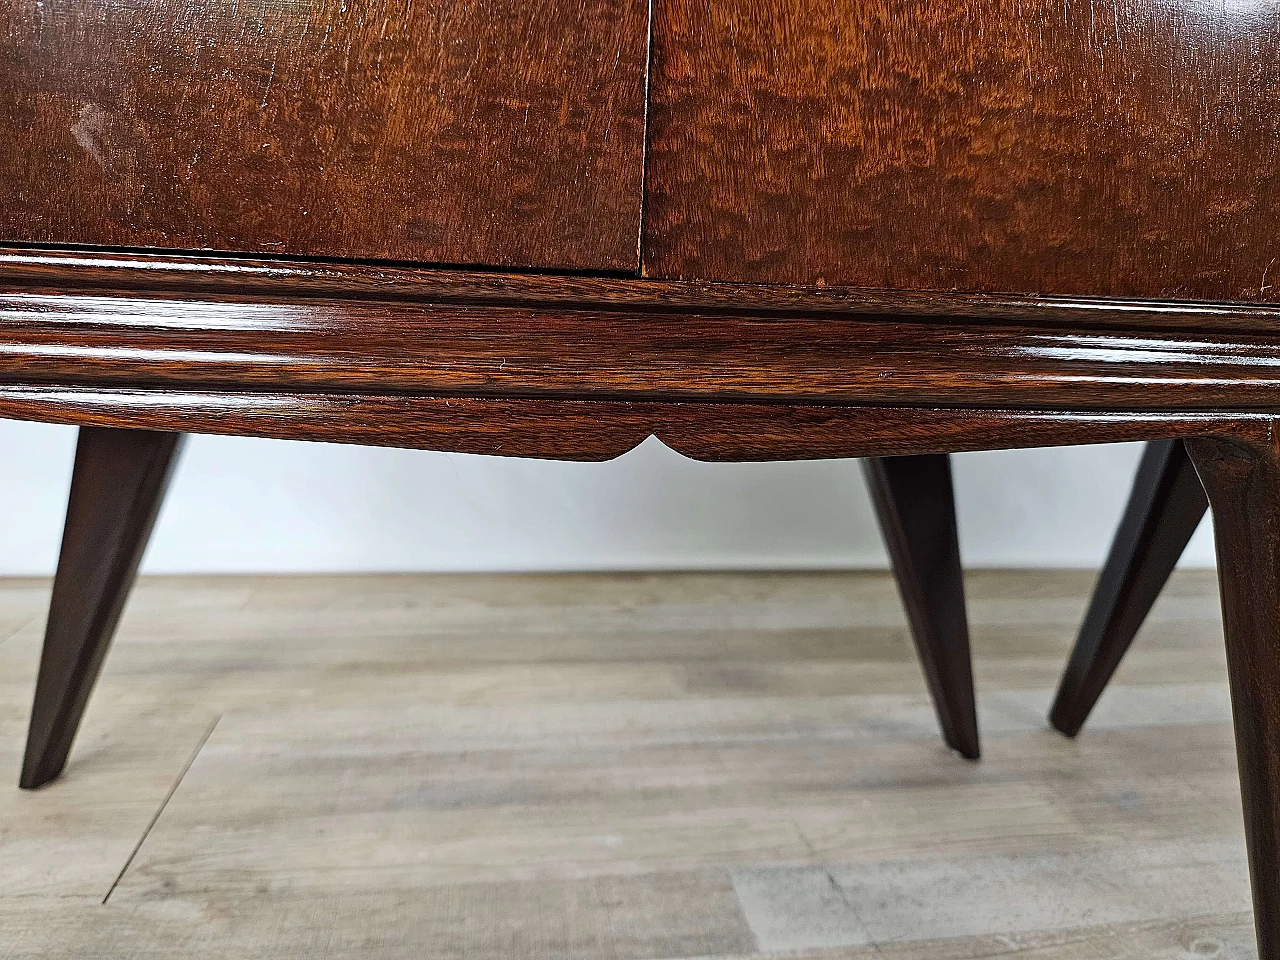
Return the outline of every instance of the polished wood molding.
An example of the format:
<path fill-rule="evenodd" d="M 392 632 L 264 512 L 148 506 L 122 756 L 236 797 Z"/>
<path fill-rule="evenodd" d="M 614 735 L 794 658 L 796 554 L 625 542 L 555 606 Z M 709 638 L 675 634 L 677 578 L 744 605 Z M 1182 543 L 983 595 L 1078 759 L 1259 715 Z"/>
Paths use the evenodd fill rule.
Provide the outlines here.
<path fill-rule="evenodd" d="M 1280 423 L 1274 422 L 1267 432 L 1243 437 L 1198 438 L 1187 441 L 1187 449 L 1203 483 L 1213 510 L 1232 705 L 1260 960 L 1280 958 L 1280 618 L 1276 617 L 1280 606 Z"/>
<path fill-rule="evenodd" d="M 862 465 L 897 584 L 946 744 L 966 759 L 977 760 L 981 753 L 950 461 L 946 453 L 917 456 L 866 458 Z"/>
<path fill-rule="evenodd" d="M 845 286 L 801 286 L 540 273 L 441 269 L 418 265 L 321 259 L 233 257 L 175 252 L 141 252 L 0 245 L 0 290 L 58 292 L 105 290 L 123 295 L 181 294 L 180 299 L 265 297 L 282 301 L 345 300 L 491 306 L 565 307 L 604 312 L 727 314 L 761 318 L 854 318 L 1078 330 L 1137 328 L 1147 332 L 1234 332 L 1280 335 L 1280 305 L 1249 303 L 1200 303 L 1171 300 L 891 290 Z"/>
<path fill-rule="evenodd" d="M 370 282 L 361 295 L 344 285 L 329 296 L 300 296 L 287 285 L 273 295 L 234 289 L 155 292 L 146 285 L 55 288 L 48 266 L 23 262 L 0 274 L 0 383 L 114 386 L 153 389 L 511 397 L 1015 408 L 1053 410 L 1235 410 L 1280 408 L 1280 335 L 1076 328 L 867 316 L 757 313 L 751 300 L 717 309 L 674 308 L 662 287 L 646 300 L 643 283 L 615 282 L 629 299 L 595 307 L 519 298 L 523 285 L 512 278 L 507 294 L 476 295 L 473 275 L 432 274 L 430 297 L 386 293 Z M 615 281 L 597 280 L 596 291 L 613 290 Z M 61 275 L 71 284 L 77 268 L 68 264 Z M 137 266 L 125 271 L 131 279 L 147 280 Z M 1110 313 L 1124 316 L 1124 304 L 1113 304 Z M 449 294 L 455 278 L 462 295 Z"/>
<path fill-rule="evenodd" d="M 45 635 L 20 782 L 20 786 L 29 790 L 46 784 L 60 775 L 130 590 L 181 447 L 181 434 L 88 427 L 81 429 L 76 452 L 68 510 Z"/>
<path fill-rule="evenodd" d="M 1179 436 L 1254 435 L 1269 428 L 1271 414 L 1141 413 L 900 408 L 516 399 L 154 390 L 0 385 L 0 417 L 44 422 L 428 449 L 437 451 L 599 462 L 622 455 L 651 436 L 695 460 L 739 462 L 881 456 L 1149 440 Z"/>
<path fill-rule="evenodd" d="M 1181 439 L 1150 442 L 1144 452 L 1125 511 L 1097 583 L 1050 712 L 1051 725 L 1070 738 L 1078 734 L 1121 661 L 1209 507 L 1203 489 Z"/>

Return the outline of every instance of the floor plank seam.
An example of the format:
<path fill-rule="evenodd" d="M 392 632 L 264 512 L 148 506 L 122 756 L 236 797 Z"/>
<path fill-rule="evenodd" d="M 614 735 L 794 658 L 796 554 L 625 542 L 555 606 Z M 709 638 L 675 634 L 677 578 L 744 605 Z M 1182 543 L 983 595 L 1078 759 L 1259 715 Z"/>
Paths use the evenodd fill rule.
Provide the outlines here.
<path fill-rule="evenodd" d="M 106 904 L 132 863 L 181 783 L 222 718 L 220 713 L 208 726 L 155 812 L 102 900 L 102 905 Z"/>
<path fill-rule="evenodd" d="M 182 578 L 143 581 L 96 697 L 90 737 L 64 784 L 39 794 L 0 789 L 0 960 L 146 955 L 149 960 L 323 960 L 639 960 L 1124 960 L 1255 959 L 1230 709 L 1215 582 L 1185 579 L 1167 618 L 1139 640 L 1084 737 L 1071 742 L 1044 722 L 1088 584 L 1082 574 L 1034 571 L 976 581 L 977 670 L 986 680 L 985 763 L 958 762 L 943 746 L 914 654 L 883 626 L 899 610 L 893 579 L 741 577 L 720 584 L 686 576 L 631 582 L 506 577 Z M 7 597 L 2 627 L 25 622 L 0 652 L 9 760 L 17 762 L 46 594 L 24 587 Z"/>
<path fill-rule="evenodd" d="M 860 927 L 867 928 L 866 920 L 834 875 L 830 867 L 825 863 L 821 862 L 816 848 L 808 836 L 798 822 L 793 821 L 793 825 L 808 850 L 811 862 L 825 874 L 826 881 L 849 913 Z M 877 941 L 871 941 L 867 944 L 876 956 L 882 956 L 885 952 Z M 741 910 L 741 901 L 738 902 Z"/>
<path fill-rule="evenodd" d="M 37 617 L 33 616 L 25 620 L 16 628 L 0 637 L 0 644 L 2 644 L 26 630 L 30 625 L 36 621 Z"/>
<path fill-rule="evenodd" d="M 847 892 L 837 880 L 830 868 L 824 864 L 821 867 L 828 883 L 831 888 L 860 927 L 867 929 L 867 921 L 849 896 Z M 876 956 L 884 956 L 884 950 L 879 942 L 873 939 L 867 944 Z"/>

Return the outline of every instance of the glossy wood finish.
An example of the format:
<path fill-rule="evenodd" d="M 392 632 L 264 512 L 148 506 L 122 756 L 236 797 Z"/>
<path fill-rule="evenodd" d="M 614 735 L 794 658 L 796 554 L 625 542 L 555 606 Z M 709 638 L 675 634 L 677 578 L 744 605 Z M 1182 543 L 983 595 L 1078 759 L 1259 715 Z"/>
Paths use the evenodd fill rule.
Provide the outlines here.
<path fill-rule="evenodd" d="M 1209 506 L 1198 476 L 1181 440 L 1163 440 L 1147 444 L 1126 509 L 1096 587 L 1050 713 L 1050 724 L 1069 737 L 1076 737 L 1120 662 Z"/>
<path fill-rule="evenodd" d="M 227 388 L 281 392 L 671 400 L 707 400 L 1128 410 L 1280 407 L 1280 335 L 1082 328 L 1046 330 L 1022 324 L 895 319 L 884 297 L 877 315 L 779 314 L 745 299 L 736 307 L 673 309 L 660 290 L 647 300 L 630 284 L 625 304 L 578 305 L 526 299 L 498 288 L 481 297 L 464 274 L 459 299 L 450 297 L 448 272 L 435 280 L 431 300 L 366 283 L 361 296 L 341 285 L 325 298 L 319 281 L 308 296 L 240 292 L 156 292 L 91 286 L 76 291 L 73 265 L 61 271 L 67 288 L 52 293 L 48 271 L 34 278 L 26 267 L 0 280 L 0 383 L 89 384 L 176 389 Z M 1126 315 L 1124 303 L 1099 304 L 1097 316 Z"/>
<path fill-rule="evenodd" d="M 91 692 L 134 579 L 183 439 L 179 434 L 82 427 L 78 442 L 67 516 L 47 624 L 20 784 L 26 790 L 44 785 L 61 774 Z"/>
<path fill-rule="evenodd" d="M 1187 449 L 1199 473 L 1213 509 L 1236 740 L 1260 960 L 1280 958 L 1280 617 L 1280 444 L 1276 423 L 1264 437 L 1187 440 Z"/>
<path fill-rule="evenodd" d="M 1280 296 L 1275 230 L 1280 204 L 1280 9 L 1270 3 L 1021 0 L 656 0 L 644 263 L 647 276 L 720 280 L 1275 302 Z"/>
<path fill-rule="evenodd" d="M 610 313 L 731 314 L 767 319 L 856 319 L 1015 327 L 1046 331 L 1141 330 L 1145 332 L 1280 334 L 1280 305 L 1249 303 L 1205 303 L 1108 298 L 1099 296 L 1067 297 L 1015 294 L 967 294 L 822 286 L 811 287 L 444 269 L 404 265 L 94 250 L 37 249 L 0 245 L 0 291 L 39 293 L 107 291 L 137 295 L 167 294 L 178 300 L 228 299 L 255 303 L 259 297 L 288 302 L 302 311 L 312 310 L 314 301 L 325 301 L 337 313 L 347 301 L 527 307 L 540 310 L 564 306 Z M 164 323 L 160 310 L 151 310 L 148 323 Z M 93 317 L 95 305 L 89 302 L 80 317 Z"/>
<path fill-rule="evenodd" d="M 978 760 L 980 747 L 963 584 L 949 455 L 935 455 L 863 459 L 862 465 L 912 633 L 946 743 L 966 759 Z"/>
<path fill-rule="evenodd" d="M 1272 414 L 1051 412 L 741 404 L 625 402 L 312 394 L 0 386 L 0 417 L 34 421 L 427 449 L 450 452 L 587 461 L 612 460 L 653 436 L 692 460 L 740 462 L 861 457 L 1147 440 L 1173 436 L 1253 433 L 1267 429 Z"/>
<path fill-rule="evenodd" d="M 314 3 L 193 4 L 188 0 L 118 3 L 107 0 L 10 0 L 0 12 L 0 129 L 12 132 L 0 144 L 0 240 L 187 248 L 634 272 L 638 264 L 648 26 L 645 0 L 496 4 L 470 0 L 318 0 Z"/>
<path fill-rule="evenodd" d="M 1280 318 L 1275 225 L 1280 215 L 1280 9 L 1275 4 L 996 0 L 654 0 L 631 0 L 498 6 L 469 1 L 319 0 L 314 5 L 192 5 L 186 0 L 14 0 L 0 15 L 0 129 L 16 133 L 0 144 L 0 240 L 36 248 L 0 253 L 0 414 L 98 427 L 231 433 L 579 459 L 611 458 L 652 435 L 705 460 L 877 456 L 1061 443 L 1187 437 L 1218 516 L 1228 637 L 1263 960 L 1280 960 L 1280 638 L 1276 625 L 1280 492 L 1273 417 L 1280 406 Z M 67 570 L 84 570 L 85 600 L 57 599 L 26 783 L 56 774 L 149 527 L 175 440 L 105 440 L 85 471 L 127 510 L 81 492 L 68 526 Z M 246 250 L 330 261 L 192 259 L 43 249 L 89 245 Z M 951 561 L 948 517 L 905 518 L 899 552 Z M 423 269 L 428 262 L 596 274 L 534 277 Z M 941 575 L 919 599 L 919 609 L 955 610 L 959 579 Z M 944 535 L 929 554 L 915 525 Z M 417 267 L 331 260 L 413 260 Z"/>

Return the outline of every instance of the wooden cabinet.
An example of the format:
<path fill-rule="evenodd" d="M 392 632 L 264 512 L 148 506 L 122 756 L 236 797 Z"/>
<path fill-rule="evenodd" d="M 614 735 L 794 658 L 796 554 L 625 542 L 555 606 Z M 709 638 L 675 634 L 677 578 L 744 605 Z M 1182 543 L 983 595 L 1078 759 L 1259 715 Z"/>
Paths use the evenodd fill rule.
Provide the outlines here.
<path fill-rule="evenodd" d="M 0 11 L 0 238 L 25 242 L 171 248 L 603 271 L 634 271 L 638 261 L 648 14 L 646 0 L 545 0 L 536 4 L 454 0 L 316 0 L 312 2 L 153 0 L 4 0 Z"/>
<path fill-rule="evenodd" d="M 318 0 L 314 3 L 197 3 L 191 0 L 4 0 L 0 19 L 0 157 L 0 240 L 639 274 L 657 278 L 859 287 L 1276 302 L 1280 172 L 1280 10 L 1274 4 L 1025 0 L 655 0 L 652 29 L 645 0 L 492 4 L 477 0 Z"/>
<path fill-rule="evenodd" d="M 885 456 L 1075 443 L 1183 438 L 1215 510 L 1261 960 L 1280 957 L 1280 455 L 1280 5 L 1234 0 L 657 0 L 636 0 L 0 0 L 0 281 L 0 416 L 101 428 L 85 431 L 22 781 L 34 787 L 59 775 L 160 498 L 179 432 L 208 432 L 587 460 L 615 457 L 650 437 L 709 461 Z M 957 590 L 915 597 L 917 611 L 953 609 Z"/>

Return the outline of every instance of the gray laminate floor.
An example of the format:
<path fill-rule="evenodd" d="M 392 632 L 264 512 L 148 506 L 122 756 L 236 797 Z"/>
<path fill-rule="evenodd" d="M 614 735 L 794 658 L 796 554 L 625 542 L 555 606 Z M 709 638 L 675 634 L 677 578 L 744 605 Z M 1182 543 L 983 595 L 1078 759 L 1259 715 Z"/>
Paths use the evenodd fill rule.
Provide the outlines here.
<path fill-rule="evenodd" d="M 978 572 L 968 578 L 985 759 L 970 765 L 943 749 L 890 578 L 882 574 L 180 578 L 143 580 L 132 600 L 64 779 L 37 793 L 19 793 L 16 782 L 48 583 L 0 580 L 0 958 L 665 958 L 795 956 L 815 958 L 1126 960 L 1255 957 L 1216 591 L 1211 573 L 1178 574 L 1080 741 L 1072 743 L 1047 730 L 1043 717 L 1093 578 L 1090 573 Z"/>

